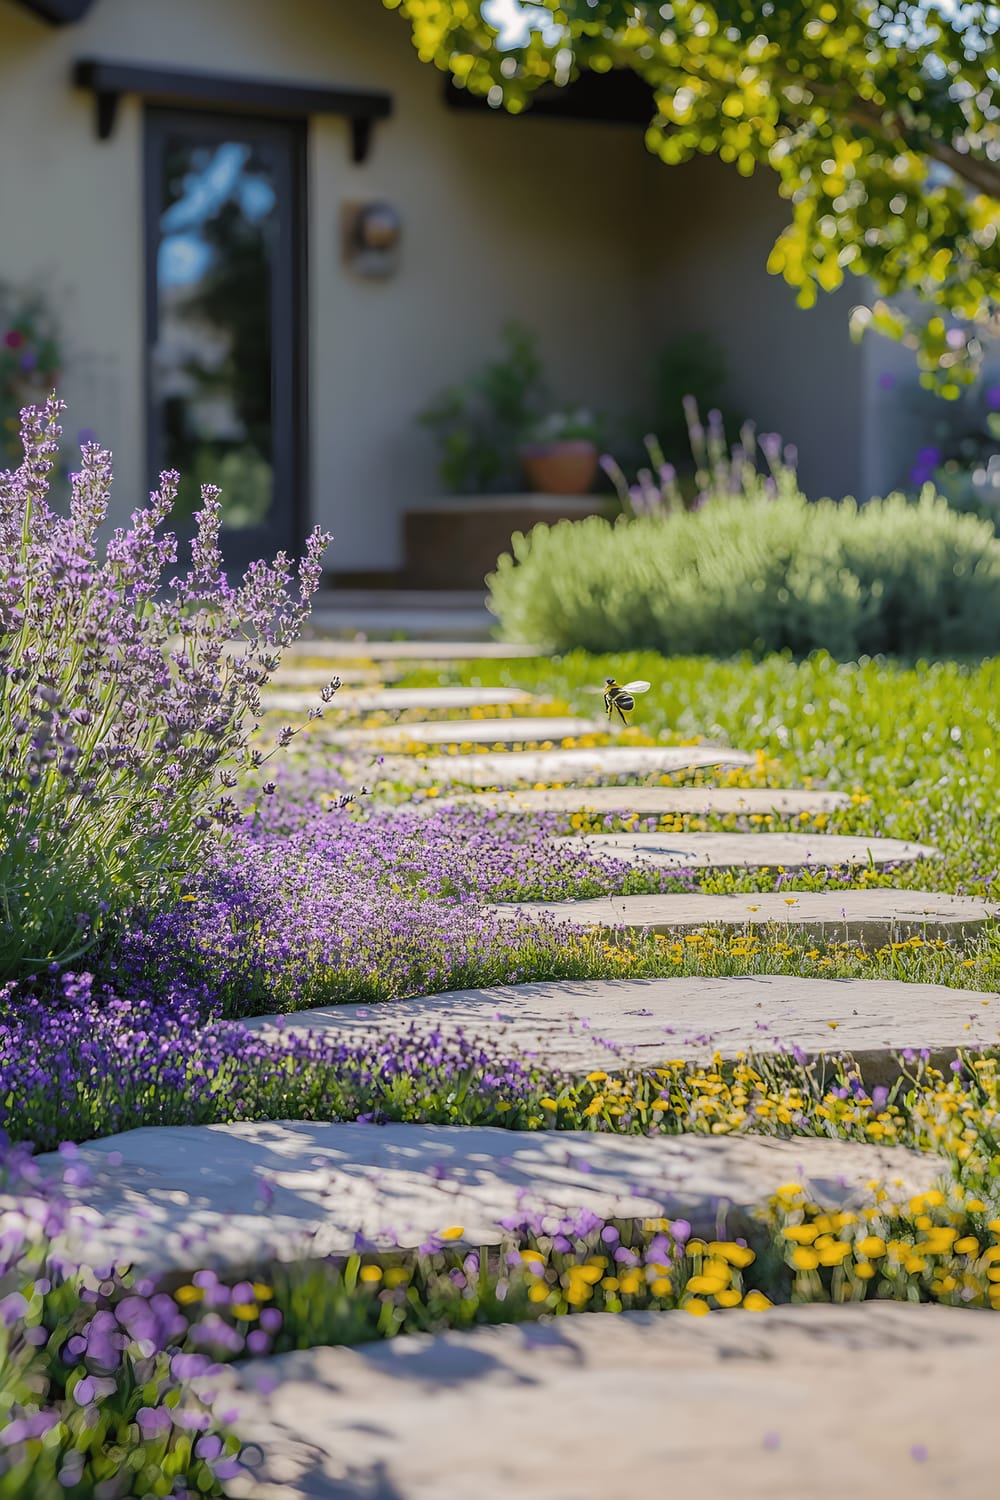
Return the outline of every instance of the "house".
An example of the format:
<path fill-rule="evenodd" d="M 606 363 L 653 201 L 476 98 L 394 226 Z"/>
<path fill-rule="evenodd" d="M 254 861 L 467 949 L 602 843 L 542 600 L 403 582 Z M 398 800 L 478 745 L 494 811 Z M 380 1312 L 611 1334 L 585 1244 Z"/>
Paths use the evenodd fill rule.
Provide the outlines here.
<path fill-rule="evenodd" d="M 402 514 L 440 492 L 435 445 L 414 419 L 441 387 L 466 376 L 494 349 L 499 328 L 513 316 L 535 331 L 556 391 L 621 420 L 633 409 L 656 346 L 675 333 L 707 330 L 728 354 L 730 405 L 797 444 L 808 492 L 870 495 L 900 480 L 899 462 L 884 442 L 887 367 L 905 357 L 881 340 L 851 345 L 846 318 L 857 288 L 800 312 L 787 285 L 765 273 L 766 252 L 788 215 L 766 173 L 746 181 L 711 159 L 668 170 L 643 147 L 648 106 L 630 77 L 592 78 L 515 119 L 467 99 L 416 58 L 405 21 L 370 0 L 0 0 L 0 281 L 43 286 L 64 331 L 71 430 L 90 429 L 116 453 L 115 520 L 125 518 L 167 462 L 186 470 L 188 504 L 198 481 L 219 480 L 230 504 L 226 554 L 233 565 L 283 546 L 292 552 L 315 521 L 335 532 L 331 564 L 339 578 L 390 577 L 402 566 Z"/>

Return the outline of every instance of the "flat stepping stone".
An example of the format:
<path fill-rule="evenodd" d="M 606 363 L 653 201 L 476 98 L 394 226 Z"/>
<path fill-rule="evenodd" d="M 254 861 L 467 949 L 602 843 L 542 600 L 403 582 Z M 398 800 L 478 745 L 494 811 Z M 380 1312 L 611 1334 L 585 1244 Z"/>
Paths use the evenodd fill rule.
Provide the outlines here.
<path fill-rule="evenodd" d="M 520 783 L 579 782 L 624 776 L 671 775 L 713 767 L 740 767 L 754 764 L 755 757 L 745 752 L 717 746 L 685 746 L 627 747 L 616 746 L 550 751 L 517 751 L 420 758 L 409 765 L 397 760 L 385 769 L 385 774 L 419 770 L 424 779 L 488 787 L 515 786 Z"/>
<path fill-rule="evenodd" d="M 488 641 L 410 640 L 395 641 L 318 639 L 299 639 L 286 648 L 283 655 L 289 659 L 298 656 L 320 659 L 362 661 L 418 661 L 422 663 L 449 662 L 460 660 L 502 660 L 551 656 L 549 649 L 540 645 L 507 643 Z"/>
<path fill-rule="evenodd" d="M 429 686 L 425 688 L 375 688 L 368 690 L 340 689 L 325 708 L 326 712 L 400 711 L 414 709 L 443 710 L 532 703 L 532 695 L 519 690 L 499 688 L 489 689 L 454 686 Z M 324 708 L 319 694 L 329 679 L 316 674 L 315 691 L 266 689 L 260 694 L 265 711 L 303 712 L 315 707 Z M 373 737 L 400 734 L 410 726 L 387 726 L 384 730 L 365 731 Z"/>
<path fill-rule="evenodd" d="M 472 794 L 447 800 L 492 809 L 532 813 L 536 812 L 612 814 L 637 814 L 644 817 L 670 814 L 711 815 L 793 815 L 831 812 L 852 806 L 852 799 L 848 794 L 821 790 L 744 789 L 725 787 L 656 786 L 559 788 Z M 437 806 L 446 805 L 446 799 L 439 799 Z"/>
<path fill-rule="evenodd" d="M 400 1500 L 507 1500 L 514 1495 L 560 1500 L 656 1494 L 665 1486 L 678 1495 L 790 1500 L 807 1493 L 819 1500 L 883 1500 L 892 1495 L 928 1500 L 946 1493 L 988 1496 L 996 1491 L 995 1382 L 1000 1353 L 1000 1318 L 956 1307 L 868 1301 L 861 1305 L 780 1305 L 758 1315 L 736 1311 L 696 1318 L 684 1311 L 571 1315 L 547 1321 L 396 1338 L 355 1348 L 325 1346 L 231 1366 L 213 1384 L 239 1413 L 237 1425 L 262 1454 L 252 1477 L 226 1487 L 235 1500 L 354 1500 L 382 1495 Z M 960 1393 L 957 1408 L 942 1402 L 942 1390 Z"/>
<path fill-rule="evenodd" d="M 781 866 L 787 870 L 834 866 L 863 866 L 912 861 L 935 856 L 939 851 L 930 846 L 897 839 L 812 833 L 656 833 L 634 834 L 622 833 L 596 834 L 559 841 L 633 864 L 673 869 L 775 868 Z"/>
<path fill-rule="evenodd" d="M 340 742 L 351 745 L 376 744 L 404 746 L 415 744 L 423 745 L 478 744 L 487 745 L 556 743 L 565 739 L 608 734 L 608 726 L 604 721 L 565 716 L 509 717 L 418 722 L 388 725 L 376 728 L 338 731 Z"/>
<path fill-rule="evenodd" d="M 314 688 L 319 691 L 328 684 L 332 677 L 337 676 L 347 685 L 361 685 L 380 688 L 391 675 L 391 671 L 381 670 L 374 667 L 361 667 L 345 664 L 339 667 L 332 664 L 326 668 L 281 666 L 270 679 L 268 687 L 262 690 L 265 695 L 273 690 L 299 688 Z"/>
<path fill-rule="evenodd" d="M 900 1074 L 896 1053 L 929 1047 L 932 1064 L 944 1070 L 962 1048 L 1000 1045 L 1000 998 L 942 985 L 873 980 L 833 980 L 757 974 L 737 977 L 705 976 L 639 980 L 550 982 L 457 991 L 372 1006 L 332 1006 L 281 1017 L 259 1017 L 245 1023 L 251 1030 L 317 1031 L 329 1040 L 368 1039 L 409 1030 L 485 1038 L 501 1057 L 516 1049 L 557 1070 L 575 1073 L 634 1065 L 651 1069 L 673 1059 L 705 1064 L 718 1052 L 727 1060 L 749 1052 L 768 1054 L 790 1050 L 793 1044 L 810 1059 L 822 1054 L 852 1054 L 869 1084 L 891 1081 Z"/>
<path fill-rule="evenodd" d="M 358 1233 L 374 1241 L 417 1246 L 448 1227 L 461 1226 L 468 1242 L 496 1242 L 503 1218 L 532 1208 L 564 1215 L 588 1207 L 601 1216 L 681 1216 L 713 1238 L 718 1215 L 731 1207 L 733 1224 L 749 1227 L 751 1212 L 784 1183 L 798 1180 L 818 1202 L 855 1206 L 866 1197 L 871 1179 L 897 1183 L 903 1198 L 932 1186 L 942 1170 L 939 1159 L 907 1150 L 813 1138 L 783 1141 L 762 1137 L 632 1136 L 585 1132 L 518 1132 L 488 1127 L 270 1122 L 138 1129 L 86 1144 L 73 1159 L 94 1169 L 89 1186 L 63 1186 L 80 1209 L 84 1253 L 93 1265 L 123 1258 L 153 1272 L 217 1263 L 240 1267 L 270 1258 L 295 1259 L 350 1249 Z M 56 1176 L 65 1169 L 65 1158 L 53 1152 L 37 1159 Z"/>
<path fill-rule="evenodd" d="M 799 892 L 786 896 L 778 892 L 733 895 L 667 894 L 605 897 L 553 903 L 507 903 L 490 908 L 503 916 L 553 919 L 593 927 L 674 934 L 693 933 L 708 928 L 734 928 L 738 930 L 776 924 L 813 937 L 856 942 L 872 947 L 913 936 L 958 939 L 1000 916 L 1000 905 L 977 898 L 892 888 Z"/>

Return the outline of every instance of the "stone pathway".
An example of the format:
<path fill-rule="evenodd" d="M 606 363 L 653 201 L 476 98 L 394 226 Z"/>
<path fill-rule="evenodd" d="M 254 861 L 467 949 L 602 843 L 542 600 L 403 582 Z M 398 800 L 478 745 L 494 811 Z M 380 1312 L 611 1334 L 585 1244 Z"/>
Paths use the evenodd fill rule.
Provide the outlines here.
<path fill-rule="evenodd" d="M 250 1030 L 312 1031 L 346 1040 L 377 1038 L 409 1029 L 488 1040 L 498 1058 L 517 1050 L 573 1074 L 633 1065 L 652 1069 L 673 1058 L 707 1064 L 717 1050 L 726 1060 L 750 1052 L 766 1055 L 796 1047 L 810 1059 L 822 1054 L 852 1054 L 870 1085 L 899 1077 L 898 1052 L 929 1047 L 933 1065 L 945 1069 L 962 1047 L 1000 1046 L 1000 997 L 940 985 L 756 974 L 743 977 L 686 977 L 641 980 L 562 981 L 449 992 L 373 1006 L 338 1005 L 281 1016 L 258 1017 L 245 1023 Z"/>
<path fill-rule="evenodd" d="M 438 799 L 437 806 L 458 802 L 483 809 L 532 813 L 590 813 L 598 815 L 637 815 L 644 817 L 676 814 L 683 815 L 791 816 L 828 813 L 852 806 L 852 798 L 847 794 L 823 790 L 790 790 L 759 788 L 669 786 L 572 787 L 471 794 Z"/>
<path fill-rule="evenodd" d="M 932 857 L 938 852 L 930 846 L 900 840 L 859 835 L 846 836 L 817 833 L 692 833 L 597 834 L 565 839 L 568 845 L 612 856 L 627 863 L 671 869 L 780 868 L 795 870 L 820 867 L 868 866 L 907 862 Z"/>
<path fill-rule="evenodd" d="M 232 1497 L 327 1500 L 603 1499 L 664 1488 L 754 1500 L 928 1497 L 949 1488 L 987 1496 L 995 1487 L 992 1427 L 1000 1322 L 952 1308 L 869 1304 L 778 1308 L 766 1313 L 602 1315 L 287 1355 L 225 1372 L 222 1381 L 262 1459 L 254 1480 L 230 1485 Z M 880 1180 L 901 1203 L 939 1180 L 942 1161 L 909 1150 L 811 1137 L 780 1140 L 758 1135 L 630 1136 L 599 1132 L 282 1121 L 138 1130 L 85 1145 L 75 1160 L 92 1178 L 69 1185 L 79 1233 L 97 1261 L 121 1256 L 158 1275 L 218 1264 L 248 1275 L 272 1258 L 301 1259 L 351 1249 L 357 1240 L 417 1246 L 448 1229 L 457 1243 L 496 1243 L 502 1221 L 526 1212 L 685 1218 L 703 1235 L 752 1233 L 761 1207 L 778 1186 L 794 1180 L 829 1208 L 860 1208 Z M 898 1050 L 925 1047 L 942 1070 L 958 1049 L 998 1043 L 1000 996 L 943 986 L 757 975 L 529 984 L 254 1019 L 248 1026 L 361 1037 L 429 1030 L 489 1039 L 499 1059 L 517 1050 L 568 1073 L 796 1048 L 800 1059 L 851 1053 L 870 1085 L 898 1077 Z M 755 766 L 755 751 L 708 744 L 401 754 L 415 745 L 520 745 L 617 734 L 603 717 L 496 717 L 345 728 L 344 714 L 543 706 L 517 689 L 379 686 L 413 664 L 545 655 L 540 647 L 478 642 L 301 641 L 291 660 L 322 663 L 359 685 L 338 692 L 323 723 L 332 743 L 379 765 L 378 779 L 443 786 L 445 801 L 523 812 L 807 818 L 849 808 L 855 798 L 828 789 L 614 785 L 615 781 Z M 1000 912 L 982 900 L 894 888 L 724 896 L 667 895 L 495 906 L 492 911 L 603 929 L 613 941 L 641 929 L 681 939 L 713 926 L 866 943 L 972 935 Z M 570 845 L 663 868 L 801 868 L 917 861 L 936 855 L 930 845 L 856 835 L 752 833 L 604 833 L 570 838 Z M 293 663 L 264 699 L 269 709 L 292 714 L 316 705 L 323 670 Z M 64 1158 L 42 1157 L 44 1171 L 62 1177 Z M 524 788 L 517 792 L 463 795 L 461 788 Z"/>
<path fill-rule="evenodd" d="M 262 1448 L 262 1460 L 251 1481 L 233 1485 L 231 1495 L 253 1500 L 487 1500 L 608 1500 L 661 1493 L 746 1500 L 932 1500 L 945 1494 L 992 1495 L 996 1489 L 995 1380 L 1000 1354 L 1000 1318 L 949 1307 L 867 1303 L 863 1306 L 795 1306 L 695 1319 L 684 1312 L 577 1315 L 553 1322 L 396 1339 L 355 1349 L 325 1348 L 291 1353 L 223 1373 L 222 1402 L 238 1408 L 244 1428 Z"/>
<path fill-rule="evenodd" d="M 95 1265 L 126 1257 L 148 1272 L 192 1271 L 201 1265 L 223 1265 L 241 1272 L 270 1258 L 293 1260 L 350 1250 L 357 1234 L 381 1243 L 417 1246 L 448 1227 L 462 1226 L 462 1239 L 473 1245 L 498 1241 L 501 1220 L 533 1209 L 561 1216 L 586 1208 L 601 1216 L 684 1217 L 698 1234 L 715 1237 L 720 1216 L 726 1217 L 731 1237 L 752 1227 L 755 1209 L 779 1184 L 798 1181 L 815 1201 L 833 1207 L 856 1207 L 871 1200 L 867 1185 L 874 1177 L 894 1183 L 902 1201 L 931 1187 L 941 1175 L 936 1159 L 912 1151 L 819 1139 L 780 1140 L 759 1136 L 634 1136 L 562 1131 L 515 1132 L 485 1127 L 274 1122 L 269 1123 L 139 1129 L 88 1144 L 73 1159 L 93 1171 L 89 1184 L 64 1188 L 71 1200 L 87 1207 L 79 1218 L 83 1242 Z M 38 1158 L 46 1170 L 61 1177 L 66 1161 L 55 1153 Z"/>

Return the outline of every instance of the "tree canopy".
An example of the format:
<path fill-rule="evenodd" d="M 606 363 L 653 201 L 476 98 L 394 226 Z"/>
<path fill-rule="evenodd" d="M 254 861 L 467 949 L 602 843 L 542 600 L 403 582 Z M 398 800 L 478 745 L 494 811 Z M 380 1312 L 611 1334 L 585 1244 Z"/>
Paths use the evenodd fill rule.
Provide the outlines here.
<path fill-rule="evenodd" d="M 656 111 L 646 132 L 647 146 L 670 165 L 702 153 L 716 155 L 745 176 L 764 166 L 776 174 L 780 193 L 791 205 L 790 221 L 771 251 L 767 267 L 795 287 L 803 308 L 842 284 L 847 273 L 869 278 L 879 297 L 850 315 L 856 336 L 871 326 L 916 348 L 926 381 L 952 397 L 974 375 L 982 356 L 982 335 L 1000 333 L 1000 5 L 947 0 L 784 0 L 573 0 L 383 0 L 408 20 L 419 57 L 452 74 L 456 83 L 515 113 L 530 107 L 532 94 L 541 84 L 566 85 L 585 70 L 631 69 L 653 87 Z M 913 316 L 894 303 L 912 304 L 908 293 L 930 305 L 930 316 Z"/>

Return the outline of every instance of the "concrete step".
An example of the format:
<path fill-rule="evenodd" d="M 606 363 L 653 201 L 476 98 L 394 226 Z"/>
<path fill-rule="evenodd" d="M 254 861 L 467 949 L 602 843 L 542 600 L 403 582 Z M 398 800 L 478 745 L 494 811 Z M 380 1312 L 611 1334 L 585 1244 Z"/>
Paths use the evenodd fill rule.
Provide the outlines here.
<path fill-rule="evenodd" d="M 485 608 L 485 594 L 482 590 L 453 592 L 434 590 L 373 590 L 335 589 L 316 596 L 310 612 L 310 625 L 314 629 L 335 634 L 365 635 L 371 637 L 391 637 L 398 634 L 415 640 L 488 640 L 496 626 L 496 619 Z"/>
<path fill-rule="evenodd" d="M 333 639 L 323 636 L 310 634 L 289 646 L 285 653 L 289 661 L 302 657 L 333 660 L 396 661 L 416 662 L 423 665 L 469 660 L 515 660 L 549 655 L 548 648 L 540 645 L 506 643 L 489 640 L 473 640 L 468 638 L 385 640 L 370 639 L 355 630 L 349 639 Z"/>

